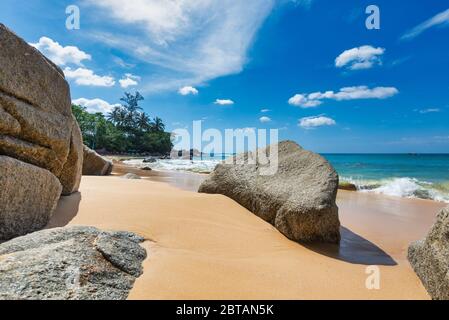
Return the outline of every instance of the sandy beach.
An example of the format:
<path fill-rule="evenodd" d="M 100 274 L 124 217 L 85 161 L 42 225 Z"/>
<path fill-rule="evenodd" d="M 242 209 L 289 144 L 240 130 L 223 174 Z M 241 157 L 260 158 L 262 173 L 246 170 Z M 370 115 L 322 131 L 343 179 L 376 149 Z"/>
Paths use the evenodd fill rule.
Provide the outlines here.
<path fill-rule="evenodd" d="M 428 294 L 406 260 L 406 250 L 410 241 L 422 238 L 432 224 L 436 215 L 445 204 L 429 201 L 388 197 L 368 194 L 340 191 L 338 197 L 342 227 L 342 242 L 340 248 L 332 245 L 303 245 L 290 241 L 269 224 L 259 218 L 229 198 L 219 195 L 207 195 L 188 191 L 186 185 L 192 188 L 202 179 L 188 174 L 177 173 L 173 174 L 137 171 L 142 175 L 148 175 L 141 180 L 127 180 L 116 176 L 135 169 L 118 166 L 113 177 L 83 177 L 79 193 L 61 199 L 56 212 L 48 226 L 55 227 L 70 225 L 90 225 L 105 229 L 132 231 L 148 239 L 144 244 L 148 252 L 148 257 L 144 263 L 144 273 L 136 282 L 128 299 L 429 299 Z M 368 265 L 378 265 L 381 273 L 380 290 L 367 290 L 365 283 L 367 278 L 366 269 Z M 184 190 L 175 186 L 175 181 L 184 186 Z"/>

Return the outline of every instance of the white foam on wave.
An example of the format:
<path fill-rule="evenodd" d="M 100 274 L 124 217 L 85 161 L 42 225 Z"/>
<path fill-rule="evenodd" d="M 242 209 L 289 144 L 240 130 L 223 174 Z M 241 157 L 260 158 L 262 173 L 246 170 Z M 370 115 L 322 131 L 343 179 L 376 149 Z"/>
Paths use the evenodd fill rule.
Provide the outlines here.
<path fill-rule="evenodd" d="M 133 159 L 124 161 L 124 163 L 130 165 L 141 168 L 144 167 L 149 167 L 154 170 L 173 171 L 184 171 L 200 173 L 208 173 L 212 172 L 215 168 L 217 164 L 221 162 L 220 160 L 198 160 L 176 159 L 160 159 L 153 163 L 144 163 L 142 159 Z"/>
<path fill-rule="evenodd" d="M 406 177 L 402 178 L 397 178 L 378 180 L 363 180 L 351 178 L 342 178 L 342 180 L 355 184 L 360 192 L 370 192 L 392 196 L 408 198 L 414 198 L 429 199 L 437 201 L 449 203 L 449 193 L 437 189 L 437 186 L 430 182 L 423 181 L 413 178 Z"/>

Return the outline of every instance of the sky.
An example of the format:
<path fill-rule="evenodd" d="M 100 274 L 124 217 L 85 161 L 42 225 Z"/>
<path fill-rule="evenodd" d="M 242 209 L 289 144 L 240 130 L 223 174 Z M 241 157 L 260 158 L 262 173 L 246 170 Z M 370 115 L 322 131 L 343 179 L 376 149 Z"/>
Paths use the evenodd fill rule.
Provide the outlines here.
<path fill-rule="evenodd" d="M 203 129 L 214 128 L 219 130 L 244 128 L 279 129 L 279 138 L 293 140 L 310 150 L 323 153 L 449 153 L 449 0 L 405 1 L 401 0 L 347 1 L 323 0 L 170 0 L 61 0 L 31 1 L 1 0 L 0 5 L 0 21 L 38 49 L 62 68 L 71 87 L 72 102 L 86 106 L 90 111 L 107 112 L 119 102 L 123 93 L 139 91 L 145 98 L 141 105 L 149 115 L 162 117 L 169 130 L 184 128 L 191 130 L 193 121 L 202 121 Z M 380 29 L 367 29 L 366 22 L 373 12 L 366 13 L 368 5 L 375 5 L 379 10 Z M 79 9 L 79 30 L 73 20 L 73 5 Z"/>

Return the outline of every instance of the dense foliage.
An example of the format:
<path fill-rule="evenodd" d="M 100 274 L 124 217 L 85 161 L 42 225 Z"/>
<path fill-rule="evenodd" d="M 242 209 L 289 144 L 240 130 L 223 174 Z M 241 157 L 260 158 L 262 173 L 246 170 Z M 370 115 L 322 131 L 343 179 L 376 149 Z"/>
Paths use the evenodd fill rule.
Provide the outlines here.
<path fill-rule="evenodd" d="M 138 91 L 136 94 L 125 93 L 125 95 L 121 100 L 123 104 L 114 108 L 106 117 L 101 113 L 88 113 L 84 107 L 76 105 L 72 105 L 73 113 L 79 124 L 83 135 L 84 143 L 92 149 L 103 150 L 114 153 L 138 153 L 161 154 L 168 154 L 173 147 L 170 133 L 165 132 L 165 126 L 162 120 L 158 117 L 151 119 L 139 106 L 139 102 L 144 99 Z"/>

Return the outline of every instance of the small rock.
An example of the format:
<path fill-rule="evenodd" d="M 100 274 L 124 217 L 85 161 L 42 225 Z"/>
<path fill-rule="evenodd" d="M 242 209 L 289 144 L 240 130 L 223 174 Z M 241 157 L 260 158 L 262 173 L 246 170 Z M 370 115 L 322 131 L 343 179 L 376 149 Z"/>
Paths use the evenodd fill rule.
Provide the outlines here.
<path fill-rule="evenodd" d="M 353 184 L 348 182 L 340 182 L 338 188 L 341 190 L 352 191 L 356 191 L 358 190 L 356 185 Z"/>

